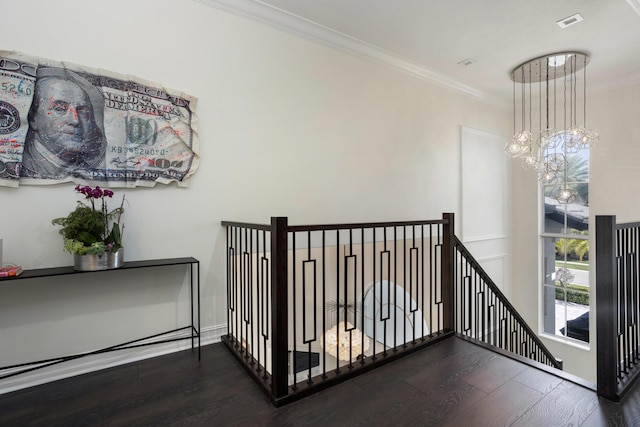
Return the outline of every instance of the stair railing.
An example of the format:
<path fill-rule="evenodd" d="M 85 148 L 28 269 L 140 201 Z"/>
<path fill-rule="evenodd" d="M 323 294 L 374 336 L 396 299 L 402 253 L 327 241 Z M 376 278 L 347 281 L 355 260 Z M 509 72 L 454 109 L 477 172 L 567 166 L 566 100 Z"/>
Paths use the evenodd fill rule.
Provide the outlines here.
<path fill-rule="evenodd" d="M 493 346 L 558 369 L 562 369 L 562 360 L 555 358 L 504 295 L 495 283 L 457 237 L 454 238 L 455 256 L 453 267 L 455 271 L 453 275 L 456 307 L 456 332 L 461 336 Z"/>
<path fill-rule="evenodd" d="M 446 213 L 438 220 L 346 224 L 290 226 L 286 217 L 273 217 L 270 224 L 263 225 L 224 221 L 227 232 L 227 296 L 228 334 L 221 339 L 275 405 L 284 404 L 347 379 L 419 349 L 455 335 L 504 350 L 561 369 L 561 362 L 555 359 L 454 234 L 454 214 Z"/>
<path fill-rule="evenodd" d="M 597 389 L 598 395 L 613 401 L 620 401 L 640 376 L 640 268 L 640 222 L 618 224 L 615 216 L 596 216 L 596 289 L 597 355 Z"/>

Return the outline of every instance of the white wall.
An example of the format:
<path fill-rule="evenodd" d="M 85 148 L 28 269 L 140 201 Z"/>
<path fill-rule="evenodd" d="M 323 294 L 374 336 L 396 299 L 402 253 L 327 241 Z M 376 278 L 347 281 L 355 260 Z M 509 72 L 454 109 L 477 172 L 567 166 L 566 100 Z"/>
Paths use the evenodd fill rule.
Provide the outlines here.
<path fill-rule="evenodd" d="M 508 221 L 510 198 L 508 192 L 510 188 L 509 172 L 511 164 L 504 151 L 506 140 L 505 135 L 497 135 L 464 127 L 462 131 L 461 156 L 461 201 L 459 222 L 461 226 L 456 230 L 456 234 L 499 288 L 509 298 L 510 287 L 504 285 L 508 283 L 510 270 L 508 254 L 509 248 L 509 219 Z"/>
<path fill-rule="evenodd" d="M 443 212 L 459 212 L 460 127 L 466 126 L 505 136 L 510 133 L 511 113 L 408 75 L 192 1 L 3 0 L 3 23 L 3 49 L 139 76 L 199 97 L 198 106 L 201 164 L 188 189 L 173 185 L 127 190 L 125 246 L 127 260 L 193 256 L 202 262 L 202 327 L 211 329 L 225 324 L 224 230 L 220 226 L 221 219 L 268 223 L 270 216 L 287 215 L 291 224 L 440 218 Z M 123 272 L 50 280 L 20 280 L 0 289 L 0 359 L 4 365 L 113 344 L 115 340 L 143 335 L 186 319 L 188 294 L 182 269 L 131 274 Z M 62 239 L 49 221 L 65 214 L 77 203 L 72 185 L 1 188 L 0 237 L 4 239 L 4 261 L 18 263 L 29 269 L 71 264 L 71 256 L 62 251 Z"/>
<path fill-rule="evenodd" d="M 598 91 L 588 94 L 588 127 L 597 130 L 600 135 L 600 141 L 590 152 L 590 187 L 589 191 L 590 223 L 590 242 L 591 254 L 595 253 L 595 215 L 617 215 L 619 222 L 640 220 L 639 188 L 640 176 L 640 121 L 640 84 Z M 541 285 L 537 262 L 531 255 L 538 252 L 537 180 L 533 174 L 514 166 L 513 171 L 512 249 L 513 255 L 513 269 L 512 292 L 514 305 L 531 325 L 538 325 L 540 308 L 530 302 L 537 300 Z M 591 345 L 589 350 L 561 343 L 555 340 L 543 338 L 544 342 L 556 356 L 565 360 L 565 370 L 595 383 L 596 379 L 596 353 L 595 316 L 590 316 Z M 592 284 L 590 312 L 595 313 L 595 268 L 592 268 L 590 279 Z"/>
<path fill-rule="evenodd" d="M 590 123 L 600 134 L 600 143 L 591 150 L 590 207 L 592 215 L 617 215 L 617 222 L 640 221 L 640 189 L 638 185 L 640 178 L 640 83 L 635 85 L 618 88 L 595 94 L 589 98 L 592 113 L 588 119 Z"/>

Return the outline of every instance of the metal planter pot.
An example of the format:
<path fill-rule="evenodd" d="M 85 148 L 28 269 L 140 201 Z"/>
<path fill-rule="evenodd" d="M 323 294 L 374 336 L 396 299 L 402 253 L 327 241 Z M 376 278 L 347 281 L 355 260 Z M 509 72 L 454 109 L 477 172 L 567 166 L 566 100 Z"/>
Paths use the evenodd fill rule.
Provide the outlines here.
<path fill-rule="evenodd" d="M 124 248 L 120 248 L 117 252 L 111 253 L 105 253 L 101 255 L 93 254 L 79 255 L 74 253 L 74 270 L 81 271 L 94 271 L 120 268 L 124 262 Z"/>

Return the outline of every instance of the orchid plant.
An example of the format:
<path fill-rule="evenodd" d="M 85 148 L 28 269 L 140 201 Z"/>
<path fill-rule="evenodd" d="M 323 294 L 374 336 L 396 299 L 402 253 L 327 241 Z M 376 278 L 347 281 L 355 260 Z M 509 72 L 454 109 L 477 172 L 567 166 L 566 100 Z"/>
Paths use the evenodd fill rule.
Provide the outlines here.
<path fill-rule="evenodd" d="M 79 255 L 92 254 L 100 255 L 109 252 L 117 252 L 122 246 L 122 235 L 124 228 L 124 224 L 121 225 L 121 218 L 124 211 L 125 198 L 123 194 L 120 206 L 109 212 L 106 198 L 113 198 L 114 192 L 108 189 L 102 189 L 98 186 L 94 187 L 76 185 L 75 191 L 85 196 L 85 201 L 78 201 L 77 207 L 66 217 L 53 219 L 51 224 L 63 227 L 58 231 L 64 238 L 64 249 L 70 253 Z"/>

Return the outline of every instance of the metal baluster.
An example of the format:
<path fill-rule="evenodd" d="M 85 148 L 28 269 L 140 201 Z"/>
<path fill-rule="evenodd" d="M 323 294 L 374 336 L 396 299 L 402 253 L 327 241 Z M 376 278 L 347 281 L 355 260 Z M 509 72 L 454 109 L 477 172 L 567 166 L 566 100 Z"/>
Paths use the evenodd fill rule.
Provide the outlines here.
<path fill-rule="evenodd" d="M 292 311 L 293 315 L 292 320 L 293 347 L 290 351 L 292 356 L 291 362 L 292 366 L 293 382 L 292 390 L 297 390 L 297 353 L 296 349 L 297 345 L 297 303 L 297 272 L 296 268 L 297 264 L 296 257 L 297 248 L 296 241 L 296 233 L 295 231 L 291 233 L 292 237 L 292 267 L 293 271 L 292 278 L 293 281 L 292 286 Z"/>

